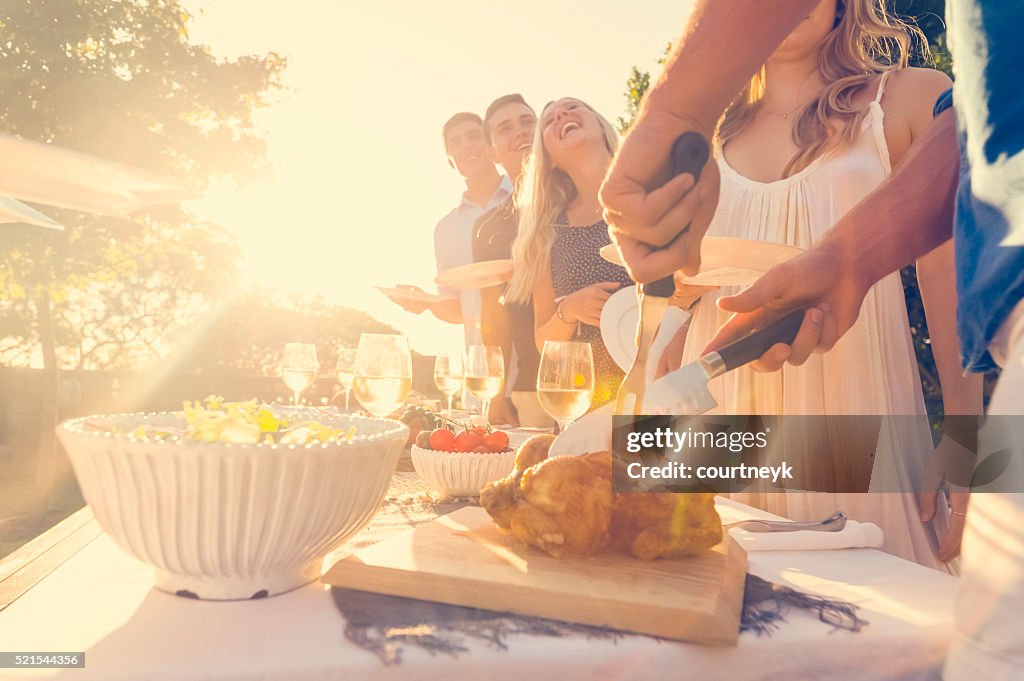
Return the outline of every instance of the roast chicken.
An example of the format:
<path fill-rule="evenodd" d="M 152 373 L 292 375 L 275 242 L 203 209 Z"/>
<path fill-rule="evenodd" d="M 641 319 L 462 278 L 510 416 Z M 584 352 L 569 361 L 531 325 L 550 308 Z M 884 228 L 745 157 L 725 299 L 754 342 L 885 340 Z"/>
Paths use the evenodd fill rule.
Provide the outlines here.
<path fill-rule="evenodd" d="M 645 560 L 689 554 L 714 546 L 722 540 L 722 527 L 711 493 L 651 493 L 617 494 L 612 491 L 612 454 L 607 451 L 547 459 L 546 455 L 554 436 L 539 435 L 524 443 L 517 457 L 515 470 L 505 478 L 488 484 L 481 493 L 481 503 L 498 525 L 510 531 L 515 537 L 556 557 L 593 554 L 606 550 L 621 551 Z"/>

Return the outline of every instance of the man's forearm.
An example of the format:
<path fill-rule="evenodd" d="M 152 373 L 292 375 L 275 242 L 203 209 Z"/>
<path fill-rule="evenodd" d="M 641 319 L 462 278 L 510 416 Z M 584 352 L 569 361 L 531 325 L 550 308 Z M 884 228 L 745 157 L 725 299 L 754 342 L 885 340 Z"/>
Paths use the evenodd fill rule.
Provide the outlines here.
<path fill-rule="evenodd" d="M 951 237 L 956 192 L 959 174 L 959 158 L 955 114 L 951 109 L 938 116 L 895 173 L 874 192 L 856 206 L 834 226 L 822 244 L 836 249 L 843 261 L 856 269 L 868 286 L 930 252 Z"/>
<path fill-rule="evenodd" d="M 653 113 L 666 113 L 679 119 L 682 128 L 697 129 L 709 138 L 721 114 L 744 85 L 797 25 L 810 14 L 820 0 L 699 0 L 691 15 L 687 28 L 670 55 L 665 69 L 645 100 L 640 113 L 641 118 Z"/>
<path fill-rule="evenodd" d="M 461 304 L 459 298 L 450 298 L 430 306 L 430 310 L 439 320 L 455 324 L 459 324 L 463 323 Z"/>

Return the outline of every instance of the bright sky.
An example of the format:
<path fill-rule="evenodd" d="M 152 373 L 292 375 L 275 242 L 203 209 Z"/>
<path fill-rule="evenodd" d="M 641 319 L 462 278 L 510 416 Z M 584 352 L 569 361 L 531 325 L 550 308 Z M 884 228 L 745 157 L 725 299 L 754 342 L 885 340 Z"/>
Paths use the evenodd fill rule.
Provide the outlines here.
<path fill-rule="evenodd" d="M 246 280 L 305 293 L 320 293 L 333 302 L 361 309 L 407 333 L 414 349 L 429 353 L 461 343 L 461 331 L 426 314 L 416 318 L 397 307 L 371 286 L 412 283 L 434 291 L 433 226 L 458 202 L 464 184 L 446 162 L 440 129 L 450 114 L 464 109 L 481 113 L 494 97 L 518 91 L 538 110 L 546 102 L 568 94 L 586 101 L 613 121 L 623 112 L 625 83 L 632 65 L 653 71 L 665 45 L 681 32 L 691 0 L 592 0 L 588 3 L 523 0 L 505 5 L 477 0 L 397 0 L 359 3 L 292 0 L 284 4 L 231 0 L 185 0 L 196 16 L 191 34 L 194 41 L 207 44 L 221 57 L 274 50 L 289 57 L 283 100 L 258 118 L 270 143 L 274 180 L 238 193 L 223 187 L 214 189 L 198 206 L 201 213 L 235 230 L 243 241 Z"/>

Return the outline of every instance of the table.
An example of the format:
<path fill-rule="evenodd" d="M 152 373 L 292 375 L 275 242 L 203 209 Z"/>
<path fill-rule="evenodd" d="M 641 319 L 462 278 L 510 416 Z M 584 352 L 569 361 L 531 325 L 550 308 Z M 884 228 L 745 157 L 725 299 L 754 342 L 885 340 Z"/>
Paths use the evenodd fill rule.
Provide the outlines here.
<path fill-rule="evenodd" d="M 401 666 L 386 667 L 373 655 L 345 639 L 342 618 L 325 587 L 315 584 L 266 600 L 239 602 L 200 602 L 154 591 L 151 569 L 120 551 L 105 534 L 99 533 L 86 509 L 76 515 L 80 528 L 65 539 L 66 560 L 0 612 L 0 649 L 7 651 L 86 651 L 86 669 L 57 670 L 0 670 L 0 680 L 45 678 L 105 681 L 159 679 L 178 681 L 276 679 L 291 681 L 338 679 L 517 679 L 530 678 L 675 679 L 686 669 L 686 678 L 703 679 L 937 679 L 952 632 L 951 617 L 955 578 L 872 549 L 810 552 L 750 552 L 749 570 L 760 577 L 807 591 L 857 602 L 870 625 L 857 634 L 832 630 L 812 614 L 795 610 L 770 638 L 743 633 L 736 648 L 712 648 L 629 635 L 615 642 L 574 636 L 558 639 L 520 635 L 509 637 L 507 652 L 470 641 L 468 655 L 432 657 L 419 649 L 407 648 Z M 728 500 L 719 500 L 723 520 L 774 516 Z M 408 486 L 414 474 L 399 472 L 395 481 Z"/>

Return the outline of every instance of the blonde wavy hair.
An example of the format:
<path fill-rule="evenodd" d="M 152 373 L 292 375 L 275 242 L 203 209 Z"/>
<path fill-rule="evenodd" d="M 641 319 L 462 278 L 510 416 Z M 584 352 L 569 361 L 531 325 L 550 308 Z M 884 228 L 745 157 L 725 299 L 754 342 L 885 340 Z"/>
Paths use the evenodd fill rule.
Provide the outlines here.
<path fill-rule="evenodd" d="M 520 215 L 518 234 L 512 246 L 514 266 L 513 276 L 505 295 L 506 301 L 524 303 L 530 300 L 538 273 L 550 267 L 552 247 L 555 235 L 555 221 L 577 196 L 577 189 L 567 173 L 554 166 L 543 142 L 543 117 L 553 102 L 549 102 L 542 110 L 536 130 L 531 153 L 525 164 L 522 178 L 515 199 Z M 575 98 L 561 98 L 577 101 L 595 115 L 603 131 L 605 145 L 610 155 L 614 155 L 619 143 L 618 133 L 609 121 L 589 105 Z"/>
<path fill-rule="evenodd" d="M 851 142 L 857 135 L 865 112 L 854 106 L 853 99 L 858 92 L 880 74 L 906 67 L 913 52 L 927 59 L 929 55 L 927 40 L 919 28 L 903 21 L 886 10 L 886 0 L 837 0 L 837 24 L 826 37 L 818 54 L 818 67 L 823 80 L 828 84 L 819 95 L 804 108 L 793 131 L 793 139 L 799 150 L 785 167 L 783 177 L 788 177 L 804 168 L 820 155 L 832 141 L 830 133 L 832 124 L 838 123 L 840 145 Z M 719 124 L 718 139 L 722 145 L 738 134 L 757 112 L 766 90 L 765 70 L 763 66 L 727 108 Z"/>

